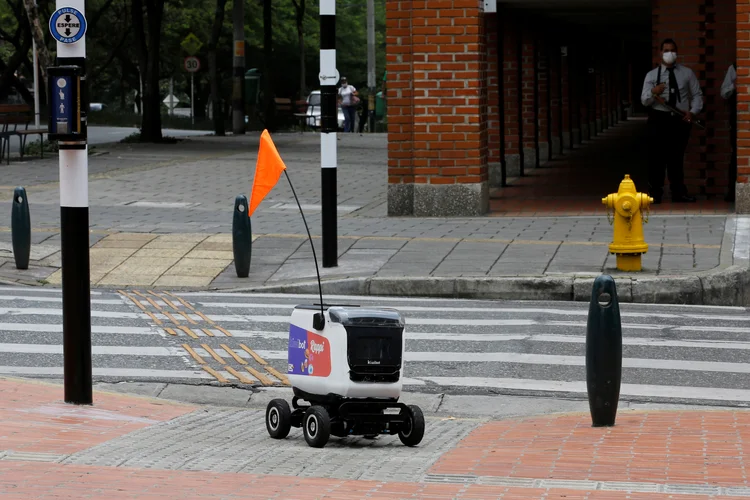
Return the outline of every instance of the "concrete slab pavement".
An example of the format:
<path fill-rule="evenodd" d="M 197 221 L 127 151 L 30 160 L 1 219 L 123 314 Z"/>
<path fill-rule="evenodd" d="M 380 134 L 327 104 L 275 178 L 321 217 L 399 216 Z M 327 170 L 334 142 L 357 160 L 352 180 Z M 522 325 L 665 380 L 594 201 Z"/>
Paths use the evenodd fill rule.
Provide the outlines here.
<path fill-rule="evenodd" d="M 623 301 L 745 305 L 744 277 L 747 269 L 742 256 L 750 246 L 750 224 L 723 214 L 700 215 L 687 206 L 678 214 L 673 207 L 656 208 L 644 230 L 651 250 L 644 256 L 644 272 L 631 275 L 620 274 L 606 248 L 613 234 L 605 215 L 540 217 L 414 218 L 388 218 L 385 213 L 385 136 L 346 134 L 339 143 L 339 267 L 321 270 L 328 292 L 502 298 L 577 299 L 596 273 L 614 273 L 623 283 Z M 203 137 L 186 140 L 177 145 L 111 145 L 108 155 L 92 158 L 90 183 L 92 284 L 96 286 L 134 286 L 291 291 L 316 291 L 315 269 L 305 229 L 288 185 L 281 181 L 253 216 L 254 245 L 250 278 L 238 279 L 233 269 L 230 234 L 234 196 L 250 190 L 257 149 L 257 133 L 242 137 Z M 27 185 L 35 234 L 31 270 L 15 271 L 10 250 L 10 203 L 0 202 L 0 281 L 33 284 L 60 284 L 58 187 L 56 159 L 11 165 L 5 190 L 9 199 L 13 184 Z M 277 134 L 274 138 L 293 178 L 320 256 L 320 206 L 319 137 L 315 134 Z"/>
<path fill-rule="evenodd" d="M 0 438 L 0 496 L 16 499 L 43 498 L 317 498 L 567 498 L 608 499 L 645 498 L 740 498 L 750 494 L 746 479 L 745 449 L 750 419 L 748 410 L 652 407 L 621 408 L 616 427 L 591 428 L 589 413 L 577 402 L 541 402 L 531 398 L 485 397 L 484 406 L 525 408 L 521 413 L 501 412 L 495 416 L 426 410 L 426 435 L 419 447 L 407 448 L 394 437 L 332 439 L 324 449 L 309 448 L 295 428 L 286 440 L 272 440 L 265 431 L 263 405 L 208 406 L 95 390 L 94 407 L 63 405 L 61 385 L 0 378 L 0 424 L 4 430 Z"/>

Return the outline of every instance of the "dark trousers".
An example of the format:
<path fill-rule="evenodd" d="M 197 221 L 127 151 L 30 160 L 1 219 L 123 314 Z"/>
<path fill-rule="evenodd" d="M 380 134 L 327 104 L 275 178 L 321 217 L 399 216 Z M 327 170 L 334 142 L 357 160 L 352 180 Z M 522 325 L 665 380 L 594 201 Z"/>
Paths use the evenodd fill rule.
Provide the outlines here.
<path fill-rule="evenodd" d="M 350 132 L 354 132 L 355 121 L 356 107 L 352 106 L 343 106 L 342 108 L 344 113 L 345 121 L 344 128 L 344 132 L 348 133 Z"/>
<path fill-rule="evenodd" d="M 649 153 L 649 193 L 652 197 L 661 199 L 663 192 L 665 169 L 669 180 L 670 188 L 673 198 L 688 194 L 684 183 L 684 173 L 683 168 L 684 156 L 690 136 L 692 125 L 682 120 L 682 116 L 673 116 L 671 113 L 651 110 L 648 119 Z"/>
<path fill-rule="evenodd" d="M 735 200 L 735 187 L 737 176 L 737 125 L 736 102 L 734 99 L 730 103 L 730 139 L 732 150 L 729 167 L 728 178 L 728 190 L 726 198 L 729 202 Z"/>

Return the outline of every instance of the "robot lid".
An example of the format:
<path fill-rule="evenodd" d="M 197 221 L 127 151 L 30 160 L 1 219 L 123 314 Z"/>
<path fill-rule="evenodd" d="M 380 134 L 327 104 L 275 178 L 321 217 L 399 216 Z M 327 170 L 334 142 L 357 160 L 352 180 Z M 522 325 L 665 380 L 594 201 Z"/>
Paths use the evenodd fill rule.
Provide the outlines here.
<path fill-rule="evenodd" d="M 405 321 L 400 312 L 394 309 L 376 308 L 368 308 L 340 306 L 333 306 L 328 309 L 330 320 L 341 324 L 344 326 L 360 326 L 383 327 L 404 327 Z"/>
<path fill-rule="evenodd" d="M 324 305 L 323 309 L 328 311 L 331 322 L 342 324 L 344 326 L 361 326 L 384 327 L 404 327 L 405 320 L 401 313 L 395 309 L 385 308 L 360 307 L 355 305 Z M 299 309 L 320 310 L 320 305 L 317 304 L 313 305 L 299 305 L 294 309 Z"/>

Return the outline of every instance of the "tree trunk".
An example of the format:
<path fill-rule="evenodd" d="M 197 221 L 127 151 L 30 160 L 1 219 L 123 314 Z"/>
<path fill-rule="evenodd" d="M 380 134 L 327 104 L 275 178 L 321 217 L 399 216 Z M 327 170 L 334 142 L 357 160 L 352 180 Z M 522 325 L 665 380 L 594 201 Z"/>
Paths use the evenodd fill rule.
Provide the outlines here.
<path fill-rule="evenodd" d="M 159 84 L 160 77 L 159 56 L 161 32 L 164 4 L 164 0 L 147 0 L 148 20 L 148 45 L 147 68 L 144 86 L 144 109 L 141 133 L 141 142 L 161 142 L 163 138 L 161 127 L 161 100 Z"/>
<path fill-rule="evenodd" d="M 275 109 L 273 77 L 273 55 L 272 8 L 272 0 L 263 0 L 263 4 L 264 54 L 264 107 L 265 127 L 271 132 L 275 132 Z"/>
<path fill-rule="evenodd" d="M 51 57 L 48 49 L 45 43 L 44 36 L 44 30 L 39 20 L 39 12 L 34 0 L 24 0 L 24 5 L 29 21 L 32 36 L 36 44 L 38 56 L 38 61 L 40 68 L 40 74 L 41 80 L 38 85 L 40 89 L 44 87 L 44 83 L 47 79 L 47 69 L 51 64 Z"/>
<path fill-rule="evenodd" d="M 220 136 L 225 135 L 224 113 L 221 95 L 221 75 L 217 65 L 217 47 L 223 23 L 226 3 L 227 0 L 216 0 L 216 4 L 214 22 L 208 47 L 209 73 L 210 81 L 214 130 L 215 135 Z"/>
<path fill-rule="evenodd" d="M 18 81 L 14 74 L 17 69 L 21 66 L 26 53 L 30 50 L 32 43 L 30 37 L 26 37 L 21 45 L 21 50 L 16 51 L 10 59 L 7 65 L 0 74 L 0 95 L 5 95 L 11 87 L 17 87 L 16 84 Z M 29 94 L 27 90 L 24 94 Z"/>
<path fill-rule="evenodd" d="M 306 91 L 306 66 L 305 51 L 304 28 L 304 20 L 306 4 L 306 0 L 293 0 L 294 5 L 296 12 L 296 23 L 298 38 L 299 61 L 300 67 L 300 99 L 305 99 Z"/>

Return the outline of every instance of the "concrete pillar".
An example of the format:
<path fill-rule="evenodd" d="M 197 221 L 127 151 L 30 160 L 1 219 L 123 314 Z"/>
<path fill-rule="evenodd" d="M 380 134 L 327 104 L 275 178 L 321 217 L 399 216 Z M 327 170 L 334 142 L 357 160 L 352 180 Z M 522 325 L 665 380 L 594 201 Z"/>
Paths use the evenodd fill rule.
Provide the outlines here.
<path fill-rule="evenodd" d="M 421 3 L 403 0 L 388 0 L 387 5 L 387 44 L 389 153 L 388 215 L 443 216 L 470 216 L 487 213 L 489 205 L 487 118 L 486 104 L 487 100 L 485 22 L 481 9 L 484 1 L 448 0 L 441 2 L 440 8 L 425 9 Z"/>
<path fill-rule="evenodd" d="M 504 129 L 506 144 L 506 161 L 508 177 L 517 177 L 520 173 L 521 150 L 520 146 L 519 125 L 520 116 L 519 95 L 518 43 L 520 32 L 509 19 L 504 24 L 505 28 L 504 53 L 504 63 L 503 76 L 505 84 L 505 124 Z"/>

